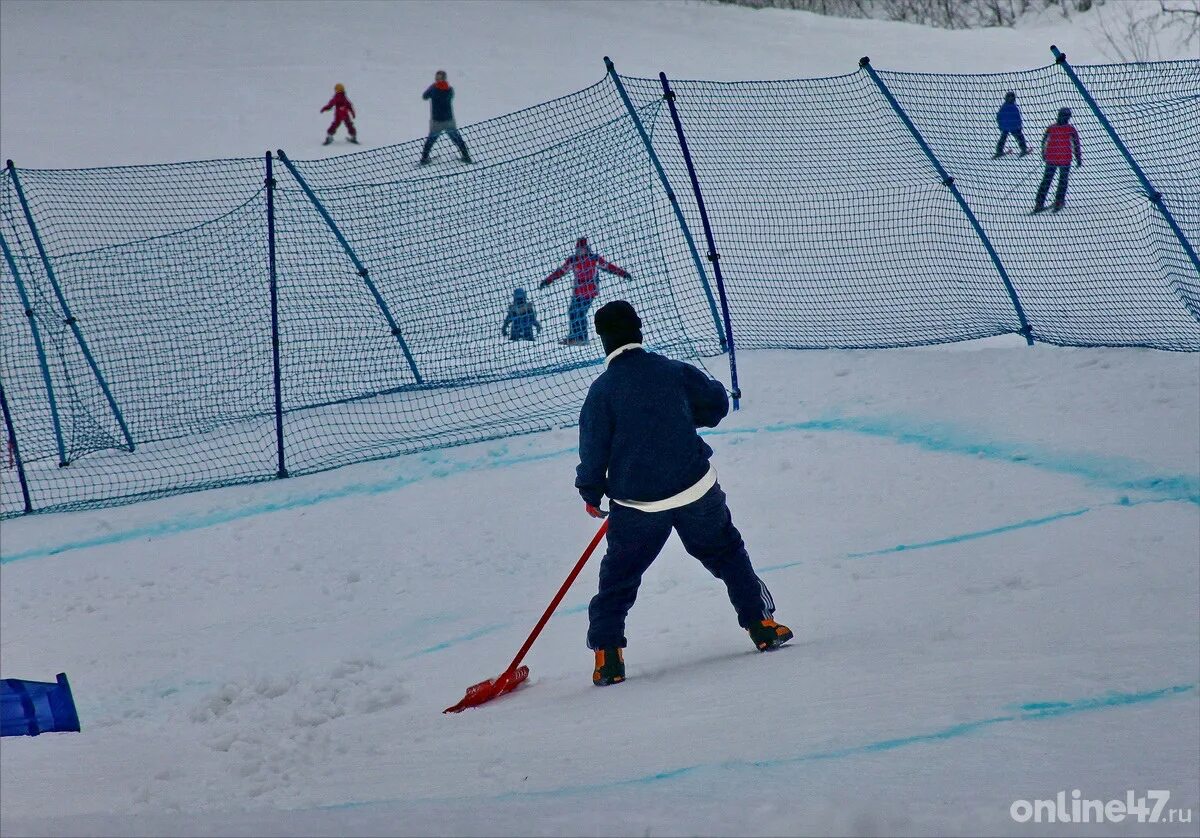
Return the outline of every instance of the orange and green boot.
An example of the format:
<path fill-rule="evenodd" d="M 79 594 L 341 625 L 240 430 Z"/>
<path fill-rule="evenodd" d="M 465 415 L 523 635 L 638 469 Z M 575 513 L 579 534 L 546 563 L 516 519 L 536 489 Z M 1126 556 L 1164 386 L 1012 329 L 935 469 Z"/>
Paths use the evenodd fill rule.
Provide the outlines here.
<path fill-rule="evenodd" d="M 623 682 L 625 678 L 625 669 L 623 659 L 623 650 L 618 648 L 595 649 L 595 668 L 593 674 L 593 683 L 597 686 L 603 686 Z"/>
<path fill-rule="evenodd" d="M 766 651 L 777 648 L 793 638 L 794 634 L 788 627 L 777 623 L 772 619 L 765 619 L 747 629 L 753 642 L 760 651 Z"/>

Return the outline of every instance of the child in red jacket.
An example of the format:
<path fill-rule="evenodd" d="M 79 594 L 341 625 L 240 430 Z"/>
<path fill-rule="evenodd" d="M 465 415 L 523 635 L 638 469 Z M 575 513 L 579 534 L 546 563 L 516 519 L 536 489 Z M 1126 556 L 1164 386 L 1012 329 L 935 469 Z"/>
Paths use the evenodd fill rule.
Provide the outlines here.
<path fill-rule="evenodd" d="M 349 142 L 358 144 L 356 129 L 351 118 L 356 116 L 353 105 L 346 96 L 344 85 L 340 84 L 335 84 L 335 94 L 321 110 L 322 113 L 334 108 L 334 120 L 327 130 L 327 135 L 323 145 L 331 144 L 335 133 L 340 124 L 345 123 L 349 136 Z"/>
<path fill-rule="evenodd" d="M 1059 110 L 1056 122 L 1047 128 L 1042 139 L 1042 153 L 1045 164 L 1045 172 L 1036 194 L 1034 214 L 1042 212 L 1046 209 L 1045 202 L 1052 181 L 1057 173 L 1059 179 L 1052 211 L 1058 213 L 1064 207 L 1070 169 L 1073 158 L 1077 167 L 1082 165 L 1081 147 L 1078 132 L 1069 122 L 1072 110 L 1064 107 Z"/>

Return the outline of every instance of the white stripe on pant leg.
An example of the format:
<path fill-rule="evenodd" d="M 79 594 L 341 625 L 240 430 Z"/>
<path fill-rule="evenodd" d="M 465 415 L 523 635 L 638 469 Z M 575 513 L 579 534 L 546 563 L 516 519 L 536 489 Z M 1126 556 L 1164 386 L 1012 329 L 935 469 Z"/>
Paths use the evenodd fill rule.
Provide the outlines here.
<path fill-rule="evenodd" d="M 758 579 L 759 585 L 767 619 L 770 619 L 775 610 L 775 605 L 769 591 L 761 579 Z"/>

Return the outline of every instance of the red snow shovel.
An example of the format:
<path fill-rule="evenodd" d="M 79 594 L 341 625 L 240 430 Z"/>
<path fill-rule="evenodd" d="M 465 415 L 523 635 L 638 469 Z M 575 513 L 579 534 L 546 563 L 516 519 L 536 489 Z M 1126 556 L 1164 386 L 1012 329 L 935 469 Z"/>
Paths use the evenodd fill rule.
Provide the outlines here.
<path fill-rule="evenodd" d="M 457 713 L 470 707 L 478 706 L 513 690 L 529 676 L 529 667 L 519 665 L 528 651 L 607 531 L 608 523 L 606 518 L 593 538 L 515 657 L 506 670 L 496 678 L 487 680 L 468 687 L 463 699 L 453 706 L 446 709 L 443 713 Z"/>

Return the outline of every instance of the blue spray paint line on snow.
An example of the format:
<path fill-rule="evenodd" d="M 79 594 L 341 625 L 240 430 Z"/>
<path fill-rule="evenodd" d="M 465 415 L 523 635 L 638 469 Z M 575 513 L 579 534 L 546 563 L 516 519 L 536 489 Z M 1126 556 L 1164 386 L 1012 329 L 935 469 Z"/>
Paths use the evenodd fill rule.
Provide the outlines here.
<path fill-rule="evenodd" d="M 430 479 L 439 479 L 473 471 L 496 469 L 551 459 L 574 453 L 576 449 L 570 448 L 512 457 L 502 456 L 439 465 L 428 474 L 412 475 L 401 474 L 375 483 L 358 483 L 310 494 L 216 511 L 200 515 L 188 515 L 129 529 L 0 556 L 0 564 L 55 555 L 76 550 L 184 533 L 271 513 L 310 507 L 329 501 L 388 493 Z"/>
<path fill-rule="evenodd" d="M 887 548 L 846 554 L 845 558 L 851 559 L 872 557 L 914 550 L 960 543 L 1042 525 L 1086 514 L 1095 510 L 1089 506 L 1079 509 L 1055 514 L 1040 518 L 1031 519 L 993 528 L 960 534 L 913 544 L 902 544 Z"/>
<path fill-rule="evenodd" d="M 978 458 L 1024 465 L 1081 478 L 1103 486 L 1124 491 L 1141 491 L 1178 498 L 1200 505 L 1200 475 L 1187 474 L 1147 476 L 1142 473 L 1144 466 L 1136 462 L 1093 455 L 1074 455 L 1042 450 L 1032 445 L 976 438 L 968 431 L 944 424 L 915 422 L 899 417 L 833 417 L 790 423 L 781 423 L 754 428 L 734 428 L 711 430 L 704 435 L 782 433 L 804 431 L 832 431 L 856 433 L 888 439 L 899 443 L 916 445 L 928 451 L 973 456 Z"/>
<path fill-rule="evenodd" d="M 1000 526 L 953 535 L 927 541 L 902 544 L 880 549 L 844 554 L 841 559 L 854 559 L 880 556 L 960 543 L 993 536 L 1028 528 L 1041 526 L 1108 508 L 1127 508 L 1149 504 L 1190 502 L 1189 498 L 1158 498 L 1133 501 L 1124 497 L 1116 501 L 1094 507 L 1088 507 L 1020 521 Z M 804 560 L 755 568 L 758 573 L 765 573 L 788 569 L 804 565 Z"/>
<path fill-rule="evenodd" d="M 1066 474 L 1127 491 L 1146 491 L 1200 504 L 1200 477 L 1185 475 L 1139 477 L 1136 464 L 1098 457 L 1071 456 L 1039 451 L 1019 444 L 981 441 L 962 431 L 934 425 L 916 426 L 903 419 L 853 417 L 820 419 L 750 428 L 733 428 L 704 431 L 704 436 L 744 435 L 814 431 L 859 433 L 918 445 L 926 450 L 1017 463 Z M 576 447 L 534 454 L 508 456 L 506 451 L 475 460 L 439 463 L 427 474 L 402 475 L 368 484 L 353 484 L 312 494 L 221 510 L 201 515 L 187 515 L 148 525 L 0 556 L 0 564 L 50 556 L 81 549 L 178 534 L 270 513 L 307 507 L 352 497 L 385 494 L 428 479 L 438 479 L 465 473 L 533 463 L 576 454 Z M 433 465 L 428 456 L 421 461 Z"/>
<path fill-rule="evenodd" d="M 845 554 L 841 558 L 846 559 L 865 558 L 952 544 L 988 537 L 1022 529 L 1044 525 L 1068 518 L 1083 515 L 1096 510 L 1090 507 L 1022 521 L 996 527 L 949 536 L 929 541 L 897 545 L 893 547 Z M 803 565 L 804 560 L 756 568 L 757 573 L 765 573 L 788 569 Z M 1124 504 L 1110 504 L 1115 506 Z"/>
<path fill-rule="evenodd" d="M 1027 722 L 1148 703 L 1194 692 L 1196 684 L 1184 684 L 1138 693 L 1112 693 L 1102 696 L 1059 702 L 1039 702 L 1023 705 L 1014 713 L 965 722 L 930 732 L 876 741 L 849 747 L 807 753 L 789 757 L 752 761 L 732 761 L 687 766 L 639 777 L 605 783 L 563 787 L 541 791 L 513 792 L 498 797 L 506 798 L 548 795 L 552 796 L 594 792 L 600 790 L 651 784 L 707 769 L 769 769 L 811 762 L 842 759 L 885 752 L 918 745 L 933 744 L 964 737 L 997 725 Z"/>
<path fill-rule="evenodd" d="M 1122 708 L 1155 702 L 1196 692 L 1197 684 L 1181 684 L 1154 690 L 1132 693 L 1112 692 L 1104 695 L 1068 701 L 1033 702 L 1019 705 L 1010 713 L 960 723 L 929 732 L 878 740 L 847 747 L 810 752 L 788 757 L 752 761 L 738 760 L 690 765 L 626 779 L 538 790 L 516 791 L 485 797 L 436 798 L 440 800 L 461 801 L 471 799 L 509 800 L 513 799 L 566 796 L 650 785 L 705 771 L 773 769 L 805 763 L 838 760 L 884 753 L 914 746 L 933 745 L 965 737 L 1001 725 L 1034 722 L 1060 717 Z M 392 799 L 346 802 L 315 807 L 320 810 L 339 810 L 400 803 L 432 802 L 432 797 L 412 800 Z"/>
<path fill-rule="evenodd" d="M 485 626 L 471 631 L 465 634 L 406 655 L 403 659 L 408 660 L 425 655 L 442 651 L 464 642 L 470 641 L 508 627 L 511 623 L 499 623 Z"/>

